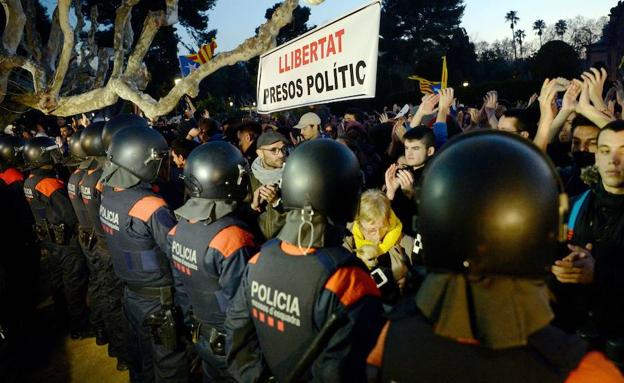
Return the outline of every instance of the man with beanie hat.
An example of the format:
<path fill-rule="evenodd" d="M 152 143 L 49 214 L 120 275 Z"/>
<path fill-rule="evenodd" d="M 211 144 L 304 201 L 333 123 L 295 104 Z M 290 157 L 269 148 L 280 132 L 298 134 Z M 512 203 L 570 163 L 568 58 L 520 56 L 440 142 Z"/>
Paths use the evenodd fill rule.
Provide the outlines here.
<path fill-rule="evenodd" d="M 282 176 L 286 158 L 288 153 L 287 139 L 281 134 L 273 130 L 267 130 L 258 138 L 257 145 L 257 152 L 258 156 L 251 165 L 251 189 L 253 197 L 251 207 L 255 210 L 260 212 L 258 219 L 258 223 L 263 235 L 268 239 L 274 237 L 284 224 L 285 220 L 285 215 L 279 194 Z"/>

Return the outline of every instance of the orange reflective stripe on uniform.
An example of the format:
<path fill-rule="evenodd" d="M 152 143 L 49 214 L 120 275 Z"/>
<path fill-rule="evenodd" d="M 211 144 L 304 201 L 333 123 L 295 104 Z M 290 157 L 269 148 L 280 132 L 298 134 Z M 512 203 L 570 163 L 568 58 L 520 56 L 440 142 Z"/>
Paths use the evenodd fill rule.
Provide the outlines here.
<path fill-rule="evenodd" d="M 62 181 L 55 178 L 45 178 L 38 183 L 35 187 L 35 189 L 48 198 L 56 191 L 64 188 L 64 184 Z"/>
<path fill-rule="evenodd" d="M 128 214 L 130 216 L 141 220 L 147 222 L 156 210 L 164 206 L 167 206 L 166 202 L 161 197 L 153 196 L 147 196 L 137 202 L 131 209 Z"/>
<path fill-rule="evenodd" d="M 98 190 L 100 192 L 104 191 L 103 190 L 103 185 L 102 183 L 98 181 L 96 184 L 96 190 Z"/>
<path fill-rule="evenodd" d="M 12 183 L 20 181 L 21 183 L 24 179 L 22 173 L 15 169 L 11 168 L 9 168 L 4 172 L 0 173 L 0 179 L 7 185 L 11 185 Z"/>
<path fill-rule="evenodd" d="M 176 225 L 171 228 L 171 229 L 168 233 L 168 235 L 175 236 L 175 235 L 177 231 L 177 225 Z"/>
<path fill-rule="evenodd" d="M 210 243 L 208 247 L 218 250 L 223 256 L 227 258 L 236 251 L 246 246 L 254 246 L 253 241 L 253 237 L 251 234 L 237 226 L 229 226 L 219 232 Z"/>
<path fill-rule="evenodd" d="M 304 254 L 298 246 L 282 241 L 280 245 L 281 250 L 288 254 L 288 255 L 299 256 L 310 254 L 315 252 L 316 250 L 315 248 L 311 248 Z"/>
<path fill-rule="evenodd" d="M 357 267 L 351 266 L 338 269 L 328 280 L 325 285 L 325 288 L 331 291 L 338 296 L 343 305 L 349 306 L 355 303 L 363 297 L 368 295 L 380 297 L 380 293 L 373 280 L 368 273 Z"/>
<path fill-rule="evenodd" d="M 624 378 L 618 368 L 611 362 L 601 352 L 592 351 L 583 358 L 575 370 L 571 372 L 565 381 L 565 383 L 591 383 L 595 382 L 606 383 L 624 383 Z"/>
<path fill-rule="evenodd" d="M 260 252 L 256 253 L 253 257 L 252 256 L 248 262 L 250 264 L 256 264 L 258 259 L 260 255 Z"/>
<path fill-rule="evenodd" d="M 390 322 L 388 320 L 385 324 L 380 333 L 375 346 L 368 356 L 367 360 L 367 364 L 379 368 L 381 368 L 383 360 L 384 351 L 385 343 L 389 327 Z"/>

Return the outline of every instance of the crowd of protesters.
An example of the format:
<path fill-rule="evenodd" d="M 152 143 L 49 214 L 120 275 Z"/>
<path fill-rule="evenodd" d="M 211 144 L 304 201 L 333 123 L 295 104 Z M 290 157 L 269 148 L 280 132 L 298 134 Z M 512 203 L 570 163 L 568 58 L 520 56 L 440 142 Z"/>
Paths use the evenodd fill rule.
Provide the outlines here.
<path fill-rule="evenodd" d="M 358 270 L 349 273 L 350 283 L 336 280 L 342 260 L 327 273 L 328 281 L 312 300 L 302 299 L 296 311 L 312 317 L 317 334 L 330 319 L 326 307 L 339 307 L 331 300 L 338 300 L 349 313 L 347 320 L 296 379 L 320 381 L 385 381 L 397 376 L 417 381 L 519 381 L 624 382 L 616 367 L 624 370 L 624 120 L 624 88 L 619 81 L 608 87 L 606 71 L 592 68 L 577 79 L 549 78 L 531 99 L 511 105 L 493 90 L 485 94 L 481 105 L 463 104 L 449 87 L 423 97 L 417 105 L 396 106 L 378 112 L 349 109 L 341 116 L 332 115 L 331 105 L 312 106 L 300 114 L 254 115 L 217 121 L 206 111 L 186 110 L 178 123 L 144 120 L 145 129 L 161 133 L 168 150 L 144 204 L 149 214 L 129 212 L 127 225 L 146 225 L 135 232 L 151 236 L 169 263 L 163 267 L 171 273 L 176 290 L 171 297 L 185 318 L 176 323 L 196 346 L 177 345 L 176 353 L 132 348 L 157 347 L 145 341 L 137 307 L 127 303 L 146 291 L 133 291 L 115 261 L 118 244 L 111 244 L 110 232 L 100 233 L 100 245 L 91 246 L 93 232 L 83 232 L 79 207 L 74 204 L 71 175 L 100 171 L 104 198 L 115 189 L 131 189 L 144 180 L 110 153 L 134 140 L 130 134 L 122 144 L 115 134 L 99 153 L 89 151 L 93 126 L 100 124 L 95 141 L 119 124 L 138 125 L 115 117 L 106 121 L 91 121 L 84 115 L 69 124 L 61 116 L 54 127 L 9 125 L 4 132 L 2 148 L 9 136 L 23 142 L 52 142 L 60 151 L 60 156 L 38 165 L 36 160 L 1 158 L 0 188 L 3 216 L 1 231 L 23 257 L 0 255 L 0 297 L 3 309 L 0 318 L 0 359 L 21 334 L 24 318 L 33 314 L 40 250 L 48 257 L 58 252 L 54 299 L 66 309 L 72 338 L 96 336 L 98 344 L 109 344 L 109 355 L 117 358 L 119 370 L 130 368 L 131 382 L 189 381 L 190 361 L 200 356 L 205 381 L 263 381 L 272 376 L 284 381 L 311 342 L 307 333 L 291 333 L 309 341 L 266 345 L 272 335 L 259 328 L 253 299 L 266 267 L 281 267 L 276 256 L 253 256 L 257 253 L 311 255 L 311 249 L 326 247 L 329 239 L 316 243 L 317 216 L 296 213 L 283 193 L 289 172 L 301 178 L 294 187 L 312 183 L 306 193 L 322 193 L 350 171 L 341 163 L 322 162 L 318 173 L 304 153 L 314 142 L 319 150 L 349 150 L 359 165 L 362 194 L 338 190 L 323 203 L 343 206 L 350 197 L 357 206 L 335 243 L 359 259 Z M 452 190 L 459 202 L 456 211 L 446 213 L 458 222 L 447 239 L 449 248 L 462 248 L 462 233 L 472 233 L 490 244 L 490 235 L 531 250 L 537 227 L 518 226 L 513 233 L 498 233 L 488 217 L 490 207 L 526 201 L 525 210 L 533 211 L 548 188 L 546 178 L 555 180 L 562 193 L 550 207 L 568 227 L 548 238 L 554 245 L 557 234 L 567 237 L 558 245 L 546 275 L 527 279 L 545 281 L 544 289 L 525 281 L 521 267 L 513 263 L 480 275 L 469 274 L 463 285 L 439 271 L 426 244 L 433 243 L 422 220 L 423 190 Z M 498 130 L 518 137 L 513 142 L 535 149 L 534 156 L 549 157 L 553 177 L 525 167 L 512 155 L 474 141 L 474 157 L 467 155 L 457 171 L 490 187 L 471 188 L 443 174 L 457 169 L 429 168 L 456 140 Z M 432 334 L 469 348 L 456 350 L 458 356 L 475 347 L 501 365 L 483 364 L 483 380 L 470 372 L 480 361 L 467 353 L 456 375 L 446 370 L 454 366 L 435 358 L 439 349 L 455 347 L 427 337 L 406 337 L 421 344 L 405 345 L 393 329 L 398 318 L 417 311 L 433 326 Z M 56 204 L 73 205 L 73 218 L 62 217 L 59 221 L 70 238 L 51 246 L 30 230 L 40 222 L 27 190 L 28 204 L 23 203 L 29 180 L 42 176 L 42 168 L 60 182 L 31 186 Z M 202 262 L 218 263 L 205 286 L 189 277 L 188 262 L 176 257 L 177 236 L 192 242 L 193 222 L 217 223 L 234 212 L 237 218 L 219 227 L 225 234 L 210 231 L 210 243 Z M 224 169 L 240 167 L 250 180 L 244 194 L 229 191 L 226 197 L 207 197 L 204 176 L 220 166 Z M 213 288 L 219 285 L 215 306 L 224 314 L 210 324 L 212 332 L 197 331 L 197 323 L 207 326 L 199 300 L 215 299 L 192 291 Z M 409 376 L 409 366 L 390 367 L 392 357 L 399 366 L 402 356 L 415 351 L 433 364 Z M 549 324 L 582 341 L 552 342 L 534 336 Z M 552 357 L 548 373 L 522 371 L 533 364 L 538 355 Z M 493 302 L 517 301 L 494 313 L 482 308 L 485 297 Z M 489 275 L 514 275 L 503 270 L 518 266 L 513 287 Z M 8 170 L 21 166 L 31 177 L 11 178 Z M 116 209 L 110 198 L 99 211 L 100 219 Z M 477 206 L 476 196 L 494 195 L 487 206 Z M 94 254 L 100 246 L 109 259 L 103 266 Z M 517 195 L 527 182 L 536 195 Z M 516 350 L 534 346 L 538 353 L 527 356 Z M 462 215 L 483 214 L 482 221 L 463 219 Z M 517 308 L 539 295 L 542 303 Z M 10 367 L 0 362 L 0 373 L 9 374 Z M 128 321 L 124 331 L 110 323 Z M 465 306 L 469 319 L 454 312 Z M 507 324 L 496 328 L 496 315 Z M 18 193 L 11 188 L 15 181 L 21 182 Z M 503 193 L 505 181 L 513 191 Z M 155 157 L 143 161 L 146 169 Z M 313 281 L 301 275 L 301 284 Z M 342 149 L 324 145 L 337 142 Z M 487 150 L 488 162 L 479 158 Z M 312 227 L 309 234 L 300 221 Z M 492 250 L 483 245 L 483 255 Z M 545 351 L 549 344 L 559 349 Z"/>

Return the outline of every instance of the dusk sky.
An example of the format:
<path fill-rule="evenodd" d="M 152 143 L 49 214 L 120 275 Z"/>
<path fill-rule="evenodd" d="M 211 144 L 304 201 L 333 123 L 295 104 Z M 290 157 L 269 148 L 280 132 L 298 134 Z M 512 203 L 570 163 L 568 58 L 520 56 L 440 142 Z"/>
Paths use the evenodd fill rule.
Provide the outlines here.
<path fill-rule="evenodd" d="M 520 18 L 519 28 L 525 30 L 528 38 L 533 38 L 532 25 L 536 19 L 543 19 L 547 25 L 553 25 L 557 20 L 572 18 L 579 15 L 589 18 L 594 18 L 608 15 L 610 8 L 617 4 L 617 0 L 515 0 L 511 1 L 489 0 L 467 0 L 465 12 L 462 21 L 462 25 L 472 39 L 491 41 L 511 36 L 509 25 L 505 23 L 504 16 L 510 10 L 516 10 Z M 210 28 L 216 28 L 218 32 L 217 39 L 220 51 L 225 51 L 233 48 L 247 37 L 252 36 L 256 27 L 263 22 L 265 10 L 275 4 L 278 0 L 218 0 L 216 6 L 209 12 L 210 18 Z M 309 24 L 318 26 L 351 10 L 370 1 L 366 0 L 326 0 L 322 5 L 312 6 L 301 0 L 301 4 L 311 7 L 311 15 Z"/>

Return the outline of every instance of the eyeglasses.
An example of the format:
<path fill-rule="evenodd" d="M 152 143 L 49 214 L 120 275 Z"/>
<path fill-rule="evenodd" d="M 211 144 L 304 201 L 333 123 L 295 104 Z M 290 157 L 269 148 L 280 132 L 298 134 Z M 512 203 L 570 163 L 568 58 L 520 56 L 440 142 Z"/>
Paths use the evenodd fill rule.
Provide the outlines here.
<path fill-rule="evenodd" d="M 272 153 L 274 155 L 279 155 L 280 153 L 285 154 L 287 151 L 287 147 L 285 146 L 278 148 L 267 149 L 261 148 L 261 150 L 268 151 Z"/>

